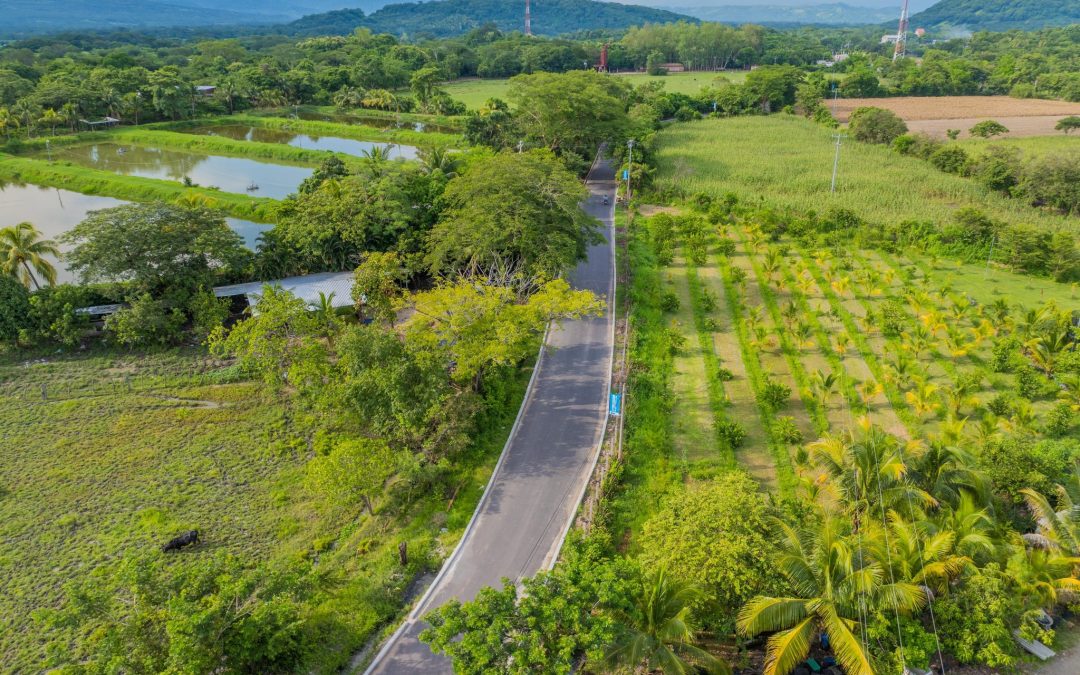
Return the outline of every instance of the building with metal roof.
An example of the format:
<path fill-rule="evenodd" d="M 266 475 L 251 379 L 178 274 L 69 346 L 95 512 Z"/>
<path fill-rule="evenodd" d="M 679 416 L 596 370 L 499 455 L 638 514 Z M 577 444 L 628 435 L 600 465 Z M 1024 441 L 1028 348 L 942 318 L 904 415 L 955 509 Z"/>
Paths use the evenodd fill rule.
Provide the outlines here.
<path fill-rule="evenodd" d="M 249 305 L 255 305 L 262 293 L 264 286 L 268 285 L 278 287 L 288 291 L 312 307 L 318 307 L 321 294 L 332 298 L 331 302 L 334 308 L 353 306 L 352 293 L 354 278 L 352 272 L 325 272 L 262 282 L 254 282 L 215 287 L 213 290 L 216 297 L 223 298 L 246 296 Z"/>

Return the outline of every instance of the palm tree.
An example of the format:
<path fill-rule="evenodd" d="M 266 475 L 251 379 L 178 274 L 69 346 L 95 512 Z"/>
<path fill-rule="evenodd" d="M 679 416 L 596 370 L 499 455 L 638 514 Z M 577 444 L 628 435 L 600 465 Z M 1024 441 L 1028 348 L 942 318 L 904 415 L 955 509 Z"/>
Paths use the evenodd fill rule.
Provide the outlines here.
<path fill-rule="evenodd" d="M 10 139 L 12 132 L 17 130 L 19 126 L 19 121 L 16 115 L 13 115 L 11 111 L 6 107 L 0 107 L 0 131 L 6 139 Z"/>
<path fill-rule="evenodd" d="M 918 452 L 908 452 L 911 479 L 916 485 L 939 501 L 954 506 L 959 504 L 964 494 L 976 496 L 984 501 L 989 498 L 989 487 L 983 473 L 975 468 L 975 459 L 970 453 L 954 444 L 934 441 Z"/>
<path fill-rule="evenodd" d="M 958 502 L 952 507 L 943 509 L 936 524 L 942 531 L 951 531 L 954 535 L 954 549 L 958 554 L 966 556 L 976 561 L 985 561 L 994 555 L 997 545 L 994 535 L 994 522 L 986 508 L 981 507 L 976 501 L 976 497 L 969 490 L 960 489 Z"/>
<path fill-rule="evenodd" d="M 348 85 L 344 85 L 335 93 L 333 99 L 334 105 L 341 109 L 356 108 L 361 106 L 365 95 L 364 90 Z"/>
<path fill-rule="evenodd" d="M 419 156 L 421 163 L 425 172 L 430 174 L 436 171 L 441 171 L 446 177 L 451 178 L 457 175 L 458 162 L 452 153 L 443 148 L 433 147 L 420 150 Z"/>
<path fill-rule="evenodd" d="M 1058 485 L 1056 489 L 1056 508 L 1052 507 L 1049 499 L 1036 490 L 1027 487 L 1020 491 L 1028 508 L 1036 519 L 1037 533 L 1033 535 L 1023 535 L 1028 544 L 1049 550 L 1062 550 L 1071 555 L 1080 554 L 1080 505 L 1075 504 L 1066 486 Z M 1080 469 L 1074 468 L 1073 483 L 1078 481 L 1077 474 Z"/>
<path fill-rule="evenodd" d="M 940 404 L 936 399 L 939 388 L 936 384 L 926 381 L 917 384 L 916 388 L 905 393 L 905 399 L 912 407 L 920 418 L 924 417 L 934 412 L 940 408 Z"/>
<path fill-rule="evenodd" d="M 782 534 L 776 564 L 797 595 L 786 597 L 759 596 L 752 599 L 741 609 L 737 621 L 737 629 L 748 637 L 771 631 L 767 646 L 764 675 L 786 675 L 808 655 L 813 638 L 822 630 L 828 634 L 832 648 L 845 672 L 854 675 L 873 675 L 866 647 L 855 631 L 858 622 L 870 604 L 885 601 L 906 612 L 918 610 L 926 600 L 922 588 L 906 582 L 885 584 L 882 567 L 863 553 L 861 540 L 846 535 L 850 520 L 824 514 L 816 527 L 799 531 L 778 520 L 777 526 Z"/>
<path fill-rule="evenodd" d="M 727 664 L 694 645 L 694 630 L 690 619 L 691 603 L 698 598 L 698 590 L 691 585 L 669 577 L 663 568 L 646 577 L 633 600 L 633 609 L 617 612 L 618 632 L 616 638 L 604 649 L 604 665 L 610 668 L 627 667 L 635 672 L 644 667 L 648 673 L 659 670 L 668 675 L 683 675 L 696 672 L 696 666 L 702 666 L 710 673 L 731 673 Z"/>
<path fill-rule="evenodd" d="M 22 222 L 15 225 L 0 229 L 0 265 L 3 273 L 18 278 L 28 289 L 32 284 L 35 289 L 41 289 L 38 276 L 51 285 L 56 283 L 56 269 L 44 256 L 58 257 L 60 253 L 55 241 L 43 238 L 41 233 L 29 222 Z"/>
<path fill-rule="evenodd" d="M 965 556 L 954 553 L 955 533 L 948 530 L 929 531 L 926 521 L 916 522 L 907 522 L 894 511 L 888 517 L 888 536 L 867 536 L 867 547 L 881 566 L 889 572 L 888 577 L 929 589 L 934 593 L 944 592 L 951 581 L 958 577 L 971 560 Z M 875 521 L 874 528 L 883 527 Z"/>
<path fill-rule="evenodd" d="M 810 376 L 810 385 L 815 397 L 823 408 L 827 408 L 838 384 L 838 378 L 836 374 L 832 372 L 826 373 L 819 369 Z"/>
<path fill-rule="evenodd" d="M 1062 555 L 1056 552 L 1038 549 L 1019 549 L 1008 561 L 1007 570 L 1025 597 L 1033 597 L 1044 610 L 1052 610 L 1057 603 L 1074 601 L 1080 592 L 1080 581 L 1074 575 L 1074 571 L 1080 563 L 1080 558 Z"/>

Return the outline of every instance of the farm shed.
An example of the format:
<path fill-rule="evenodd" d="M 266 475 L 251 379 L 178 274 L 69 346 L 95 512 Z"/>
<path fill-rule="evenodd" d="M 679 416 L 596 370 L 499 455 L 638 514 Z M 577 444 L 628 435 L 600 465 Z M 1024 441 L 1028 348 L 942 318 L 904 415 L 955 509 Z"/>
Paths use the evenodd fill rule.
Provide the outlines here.
<path fill-rule="evenodd" d="M 248 305 L 254 305 L 261 295 L 264 286 L 269 285 L 287 290 L 313 308 L 319 305 L 321 293 L 329 298 L 333 293 L 332 306 L 337 308 L 353 306 L 352 293 L 354 280 L 352 272 L 326 272 L 269 281 L 244 283 L 217 287 L 213 289 L 217 298 L 245 298 Z"/>

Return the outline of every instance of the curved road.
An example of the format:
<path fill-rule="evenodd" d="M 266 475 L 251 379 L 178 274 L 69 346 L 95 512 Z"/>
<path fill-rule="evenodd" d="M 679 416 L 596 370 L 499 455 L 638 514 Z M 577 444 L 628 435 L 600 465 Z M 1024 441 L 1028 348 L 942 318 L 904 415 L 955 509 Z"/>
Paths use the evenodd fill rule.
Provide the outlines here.
<path fill-rule="evenodd" d="M 574 516 L 597 455 L 606 420 L 613 342 L 613 320 L 610 310 L 601 317 L 566 322 L 551 330 L 528 394 L 487 489 L 461 541 L 417 606 L 376 656 L 366 673 L 398 675 L 452 673 L 450 660 L 432 653 L 417 637 L 425 625 L 420 617 L 453 598 L 470 601 L 483 586 L 499 586 L 503 577 L 518 580 L 552 566 Z M 614 170 L 608 161 L 597 160 L 590 173 L 588 184 L 591 195 L 582 208 L 603 222 L 606 242 L 589 248 L 588 257 L 569 277 L 574 287 L 592 291 L 614 301 L 613 205 L 614 201 Z M 606 195 L 611 205 L 603 205 L 602 196 Z"/>

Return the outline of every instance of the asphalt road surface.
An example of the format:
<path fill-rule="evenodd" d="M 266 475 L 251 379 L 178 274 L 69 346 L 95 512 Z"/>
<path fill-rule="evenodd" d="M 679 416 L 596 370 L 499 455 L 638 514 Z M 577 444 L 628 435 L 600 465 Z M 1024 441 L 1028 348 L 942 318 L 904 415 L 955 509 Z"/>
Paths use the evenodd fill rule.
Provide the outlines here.
<path fill-rule="evenodd" d="M 499 586 L 503 577 L 519 580 L 551 566 L 560 548 L 594 464 L 606 420 L 613 341 L 613 320 L 609 311 L 602 317 L 565 322 L 550 332 L 531 390 L 493 478 L 460 544 L 410 616 L 380 651 L 366 673 L 399 675 L 452 673 L 450 660 L 432 653 L 417 637 L 424 627 L 422 616 L 453 598 L 468 602 L 485 586 Z M 588 258 L 568 276 L 575 288 L 591 290 L 611 301 L 614 297 L 613 248 L 614 171 L 609 162 L 599 161 L 593 167 L 588 184 L 592 195 L 582 208 L 602 221 L 606 242 L 589 248 Z M 610 204 L 602 204 L 605 194 Z"/>

